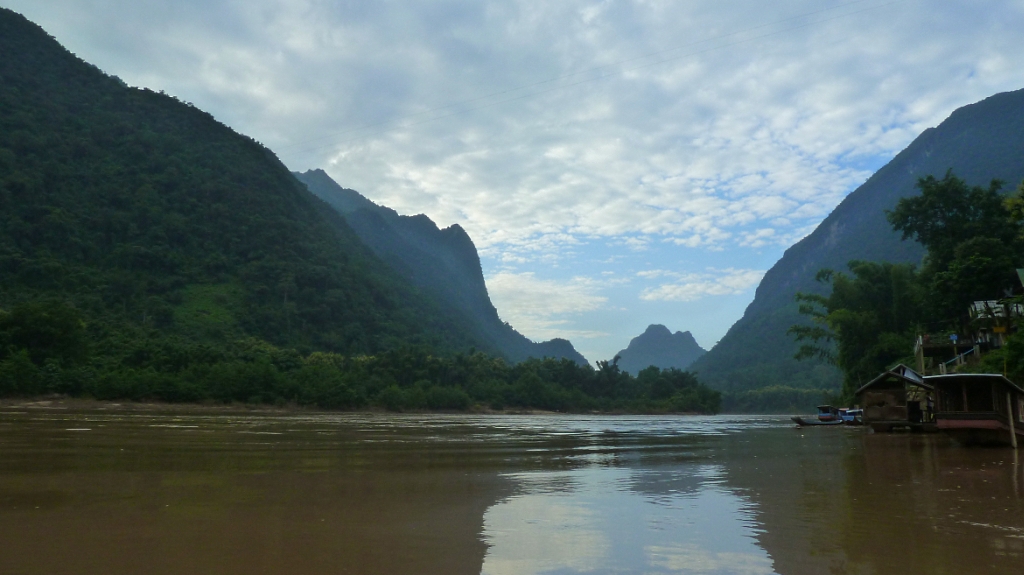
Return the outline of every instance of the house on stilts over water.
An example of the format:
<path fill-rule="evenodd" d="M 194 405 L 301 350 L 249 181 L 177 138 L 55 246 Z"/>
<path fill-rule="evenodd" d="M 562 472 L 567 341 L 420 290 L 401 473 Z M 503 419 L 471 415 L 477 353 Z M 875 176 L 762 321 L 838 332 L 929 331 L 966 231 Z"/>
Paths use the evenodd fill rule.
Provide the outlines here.
<path fill-rule="evenodd" d="M 925 382 L 934 388 L 936 401 L 936 428 L 965 444 L 999 444 L 1017 446 L 1024 438 L 1024 389 L 1000 374 L 958 373 L 925 377 Z"/>
<path fill-rule="evenodd" d="M 895 367 L 881 374 L 857 390 L 858 403 L 863 409 L 863 422 L 877 432 L 884 432 L 902 428 L 917 431 L 930 431 L 935 429 L 934 389 L 918 372 L 900 363 Z"/>
<path fill-rule="evenodd" d="M 864 411 L 864 423 L 871 426 L 874 431 L 891 431 L 898 428 L 916 431 L 940 431 L 965 444 L 999 444 L 1017 446 L 1024 438 L 1024 388 L 1002 374 L 982 373 L 967 373 L 976 367 L 984 355 L 1003 346 L 1009 333 L 1016 330 L 1015 321 L 1024 316 L 1023 304 L 994 301 L 977 301 L 970 308 L 972 335 L 920 335 L 915 342 L 916 370 L 901 364 L 883 373 L 857 390 L 856 396 Z"/>

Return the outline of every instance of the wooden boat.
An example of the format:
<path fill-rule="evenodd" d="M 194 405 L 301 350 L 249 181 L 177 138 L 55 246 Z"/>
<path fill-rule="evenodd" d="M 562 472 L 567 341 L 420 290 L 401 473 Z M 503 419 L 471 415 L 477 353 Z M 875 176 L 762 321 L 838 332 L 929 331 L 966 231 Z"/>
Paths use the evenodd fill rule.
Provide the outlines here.
<path fill-rule="evenodd" d="M 1011 445 L 1016 448 L 1019 441 L 1024 440 L 1024 389 L 1000 374 L 948 374 L 925 377 L 925 381 L 936 389 L 936 424 L 939 430 L 963 444 L 984 444 Z"/>
<path fill-rule="evenodd" d="M 840 419 L 831 420 L 829 421 L 823 421 L 812 419 L 805 419 L 799 416 L 794 416 L 790 418 L 799 426 L 824 426 L 843 425 L 846 423 Z"/>
<path fill-rule="evenodd" d="M 840 420 L 840 410 L 830 405 L 821 405 L 817 407 L 818 412 L 817 417 L 819 422 L 830 422 Z"/>
<path fill-rule="evenodd" d="M 863 409 L 855 408 L 840 408 L 839 413 L 839 417 L 846 425 L 864 425 L 863 416 Z"/>
<path fill-rule="evenodd" d="M 846 423 L 843 419 L 841 410 L 830 405 L 822 405 L 817 407 L 818 412 L 817 416 L 817 420 L 804 418 L 799 416 L 795 416 L 791 418 L 797 425 L 802 426 L 835 425 L 842 425 Z"/>

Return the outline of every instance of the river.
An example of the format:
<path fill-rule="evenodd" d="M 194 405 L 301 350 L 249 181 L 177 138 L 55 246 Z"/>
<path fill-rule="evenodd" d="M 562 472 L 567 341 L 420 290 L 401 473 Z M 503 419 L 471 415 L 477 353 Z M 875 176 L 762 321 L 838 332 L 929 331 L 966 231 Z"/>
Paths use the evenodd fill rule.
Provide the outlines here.
<path fill-rule="evenodd" d="M 0 574 L 379 574 L 396 575 L 669 574 L 944 574 L 1024 572 L 1024 474 L 1013 449 L 964 449 L 937 435 L 873 434 L 862 428 L 795 429 L 787 418 L 760 416 L 523 416 L 216 413 L 4 408 L 0 412 Z"/>

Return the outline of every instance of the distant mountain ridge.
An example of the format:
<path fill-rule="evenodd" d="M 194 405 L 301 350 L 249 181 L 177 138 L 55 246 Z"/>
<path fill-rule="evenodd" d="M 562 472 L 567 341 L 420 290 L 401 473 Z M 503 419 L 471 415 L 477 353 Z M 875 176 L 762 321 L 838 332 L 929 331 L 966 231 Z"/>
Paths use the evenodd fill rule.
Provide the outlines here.
<path fill-rule="evenodd" d="M 441 352 L 462 351 L 478 344 L 464 324 L 386 266 L 366 247 L 339 214 L 300 184 L 270 150 L 215 120 L 211 115 L 165 94 L 130 87 L 71 54 L 43 30 L 20 15 L 0 7 L 0 310 L 39 302 L 58 302 L 82 314 L 98 351 L 112 364 L 129 357 L 136 368 L 172 349 L 177 370 L 184 369 L 196 345 L 222 351 L 238 341 L 255 339 L 304 352 L 329 351 L 351 355 L 380 353 L 404 345 L 427 345 Z"/>
<path fill-rule="evenodd" d="M 684 370 L 700 357 L 707 353 L 695 340 L 689 331 L 672 333 L 665 325 L 652 324 L 640 335 L 632 339 L 626 349 L 617 353 L 619 368 L 633 375 L 652 365 L 662 369 L 674 368 Z"/>
<path fill-rule="evenodd" d="M 814 232 L 788 249 L 782 258 L 770 269 L 757 288 L 754 301 L 716 346 L 692 366 L 704 381 L 717 389 L 738 392 L 779 385 L 811 389 L 838 389 L 840 377 L 836 369 L 818 362 L 799 362 L 793 359 L 797 346 L 786 333 L 789 326 L 804 321 L 793 298 L 798 291 L 822 293 L 823 286 L 814 281 L 815 273 L 823 267 L 845 272 L 849 260 L 860 260 L 919 263 L 926 252 L 917 242 L 902 240 L 885 219 L 885 210 L 892 209 L 900 198 L 916 195 L 916 179 L 930 174 L 940 178 L 949 169 L 972 185 L 985 185 L 994 178 L 1004 181 L 1009 192 L 1024 178 L 1024 89 L 996 95 L 956 110 L 937 127 L 928 129 L 839 204 Z"/>
<path fill-rule="evenodd" d="M 441 303 L 468 316 L 476 329 L 478 337 L 510 360 L 517 362 L 532 357 L 568 358 L 582 365 L 590 363 L 567 340 L 558 339 L 537 343 L 531 341 L 501 320 L 488 295 L 477 250 L 468 234 L 457 224 L 440 230 L 426 215 L 403 216 L 390 208 L 376 204 L 354 190 L 343 188 L 321 169 L 294 174 L 309 190 L 339 212 L 362 241 L 381 259 L 414 284 L 437 298 Z"/>

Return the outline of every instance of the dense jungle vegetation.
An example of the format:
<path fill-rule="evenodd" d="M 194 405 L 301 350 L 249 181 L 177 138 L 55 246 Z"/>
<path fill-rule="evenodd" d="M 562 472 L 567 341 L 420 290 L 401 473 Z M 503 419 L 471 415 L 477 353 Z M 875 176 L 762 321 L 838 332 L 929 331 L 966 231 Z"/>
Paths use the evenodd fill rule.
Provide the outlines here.
<path fill-rule="evenodd" d="M 886 218 L 886 210 L 892 210 L 900 199 L 919 194 L 915 186 L 920 176 L 932 174 L 939 178 L 949 169 L 968 182 L 985 186 L 993 178 L 1006 182 L 1010 189 L 1024 178 L 1024 89 L 995 94 L 985 99 L 956 109 L 937 126 L 923 130 L 911 143 L 842 200 L 811 234 L 789 247 L 779 261 L 763 276 L 753 301 L 742 316 L 710 351 L 691 366 L 709 386 L 723 391 L 724 410 L 733 410 L 751 404 L 756 411 L 805 410 L 820 402 L 825 392 L 838 393 L 844 378 L 842 371 L 822 360 L 795 360 L 801 343 L 785 335 L 790 325 L 811 323 L 808 317 L 799 313 L 800 302 L 793 300 L 797 291 L 828 296 L 831 284 L 815 282 L 815 271 L 826 268 L 849 273 L 847 265 L 850 261 L 912 263 L 919 267 L 927 250 L 919 242 L 902 240 Z"/>
<path fill-rule="evenodd" d="M 392 410 L 544 409 L 557 411 L 718 412 L 721 395 L 700 384 L 692 373 L 651 367 L 633 377 L 610 362 L 599 362 L 598 370 L 567 359 L 531 359 L 514 365 L 480 352 L 439 356 L 422 347 L 402 347 L 372 355 L 348 356 L 330 352 L 314 352 L 304 356 L 294 349 L 276 347 L 260 339 L 248 338 L 220 344 L 196 343 L 173 337 L 156 337 L 125 344 L 121 355 L 90 355 L 90 344 L 82 317 L 75 309 L 59 302 L 27 302 L 0 316 L 0 396 L 28 396 L 55 393 L 104 399 L 156 400 L 172 402 L 229 402 L 287 404 L 346 409 L 377 407 Z"/>
<path fill-rule="evenodd" d="M 466 409 L 476 404 L 553 409 L 717 410 L 718 395 L 700 385 L 690 373 L 655 370 L 633 379 L 607 363 L 596 369 L 550 360 L 534 360 L 513 366 L 490 356 L 464 317 L 446 312 L 372 255 L 335 211 L 309 193 L 268 149 L 220 124 L 212 116 L 164 94 L 129 87 L 68 53 L 41 29 L 9 10 L 0 9 L 0 396 L 55 393 L 102 398 L 289 403 L 344 408 L 378 405 L 390 409 Z"/>
<path fill-rule="evenodd" d="M 918 180 L 920 195 L 901 199 L 887 215 L 890 225 L 907 239 L 917 240 L 928 250 L 922 265 L 853 261 L 848 264 L 849 273 L 821 270 L 817 280 L 832 285 L 829 295 L 798 293 L 802 312 L 814 318 L 813 325 L 795 325 L 789 330 L 801 344 L 797 358 L 820 357 L 839 367 L 844 376 L 841 401 L 851 402 L 855 389 L 898 362 L 914 366 L 913 347 L 917 334 L 972 334 L 969 306 L 975 301 L 990 300 L 1021 302 L 1021 284 L 1015 269 L 1024 266 L 1024 182 L 1008 197 L 1001 194 L 1002 182 L 992 181 L 987 187 L 971 186 L 950 171 L 941 180 L 931 175 Z M 985 356 L 981 363 L 968 369 L 1007 374 L 1017 381 L 1024 381 L 1024 331 L 1011 334 L 1006 346 Z"/>

